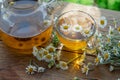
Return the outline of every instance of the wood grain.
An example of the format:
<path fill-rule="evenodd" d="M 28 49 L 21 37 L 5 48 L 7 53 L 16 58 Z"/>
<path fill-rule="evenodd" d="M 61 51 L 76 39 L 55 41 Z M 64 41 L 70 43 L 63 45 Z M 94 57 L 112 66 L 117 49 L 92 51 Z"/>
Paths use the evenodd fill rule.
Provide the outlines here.
<path fill-rule="evenodd" d="M 72 80 L 75 76 L 79 77 L 90 78 L 94 78 L 100 80 L 118 80 L 116 79 L 120 77 L 120 71 L 109 72 L 108 67 L 107 65 L 102 65 L 95 67 L 96 68 L 92 71 L 90 71 L 88 75 L 82 74 L 80 68 L 76 66 L 75 62 L 74 62 L 69 65 L 69 69 L 66 71 L 61 70 L 57 69 L 54 66 L 52 69 L 48 69 L 44 72 L 46 73 L 37 73 L 34 75 L 29 75 L 25 73 L 25 69 L 27 65 L 28 67 L 29 60 L 31 59 L 35 60 L 38 64 L 40 66 L 46 66 L 46 63 L 40 62 L 35 59 L 32 54 L 28 54 L 28 55 L 14 53 L 9 51 L 3 43 L 4 42 L 0 41 L 0 80 Z M 96 8 L 98 7 L 88 6 L 80 5 L 69 3 L 65 3 L 63 7 L 58 11 L 60 12 L 56 13 L 57 15 L 63 13 L 61 12 L 67 11 L 73 9 L 79 9 L 87 12 L 91 14 L 95 19 L 96 20 L 102 15 L 106 16 L 109 20 L 113 16 L 118 19 L 119 17 L 120 19 L 120 12 L 116 11 L 102 9 Z M 76 53 L 70 52 L 64 50 L 60 53 L 62 53 L 61 58 L 62 60 L 67 61 L 72 58 L 76 56 L 77 55 L 81 55 Z M 91 56 L 87 56 L 87 60 L 89 61 L 95 59 Z"/>

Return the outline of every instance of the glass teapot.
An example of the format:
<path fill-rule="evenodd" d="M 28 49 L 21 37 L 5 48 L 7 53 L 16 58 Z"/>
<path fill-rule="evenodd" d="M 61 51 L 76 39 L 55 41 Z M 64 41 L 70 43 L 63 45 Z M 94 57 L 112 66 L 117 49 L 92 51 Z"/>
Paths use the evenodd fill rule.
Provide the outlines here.
<path fill-rule="evenodd" d="M 3 42 L 7 45 L 10 50 L 14 51 L 18 53 L 18 52 L 22 53 L 26 53 L 30 52 L 31 49 L 32 51 L 33 46 L 40 46 L 46 43 L 47 43 L 50 38 L 52 33 L 53 23 L 53 19 L 51 13 L 53 9 L 53 3 L 56 4 L 58 3 L 55 3 L 57 0 L 23 0 L 2 0 L 1 10 L 0 15 L 0 29 L 2 32 L 2 38 Z"/>

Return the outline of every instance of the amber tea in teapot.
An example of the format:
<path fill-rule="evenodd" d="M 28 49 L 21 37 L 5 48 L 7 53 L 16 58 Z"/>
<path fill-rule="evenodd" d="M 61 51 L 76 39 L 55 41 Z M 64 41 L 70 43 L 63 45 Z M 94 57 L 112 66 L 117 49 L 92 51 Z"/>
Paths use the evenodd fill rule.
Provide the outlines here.
<path fill-rule="evenodd" d="M 40 46 L 47 42 L 50 38 L 52 33 L 53 24 L 51 16 L 53 16 L 52 15 L 48 13 L 47 9 L 50 4 L 56 0 L 51 0 L 49 3 L 38 0 L 39 1 L 33 0 L 3 0 L 1 7 L 0 24 L 0 28 L 2 32 L 2 39 L 5 44 L 12 50 L 16 52 L 25 53 L 31 52 L 28 50 L 32 50 L 33 46 Z"/>

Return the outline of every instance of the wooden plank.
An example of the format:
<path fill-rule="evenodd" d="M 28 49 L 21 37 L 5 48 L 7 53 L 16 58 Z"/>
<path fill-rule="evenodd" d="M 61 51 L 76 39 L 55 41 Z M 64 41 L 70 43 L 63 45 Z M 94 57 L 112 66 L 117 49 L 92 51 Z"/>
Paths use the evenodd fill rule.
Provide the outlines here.
<path fill-rule="evenodd" d="M 48 69 L 44 72 L 46 73 L 39 73 L 41 74 L 36 73 L 35 75 L 29 75 L 25 73 L 25 69 L 27 65 L 28 67 L 29 60 L 31 59 L 35 60 L 38 64 L 39 66 L 43 66 L 45 67 L 47 66 L 46 63 L 40 62 L 35 59 L 31 54 L 26 55 L 22 54 L 18 54 L 8 51 L 8 50 L 0 40 L 0 80 L 72 80 L 75 76 L 79 77 L 90 78 L 94 78 L 100 80 L 118 80 L 116 79 L 120 77 L 120 71 L 109 72 L 108 67 L 107 65 L 102 65 L 95 67 L 95 70 L 90 72 L 89 72 L 88 76 L 82 74 L 80 68 L 76 65 L 76 61 L 72 63 L 69 65 L 69 69 L 66 71 L 61 70 L 57 69 L 54 66 L 52 69 Z M 108 19 L 111 19 L 110 15 L 111 16 L 113 16 L 117 18 L 120 18 L 120 12 L 116 11 L 107 10 L 103 9 L 100 9 L 96 7 L 90 6 L 79 5 L 70 3 L 65 3 L 65 5 L 57 14 L 57 15 L 63 13 L 61 12 L 67 11 L 73 9 L 79 9 L 87 12 L 91 14 L 96 20 L 102 15 L 107 16 Z M 76 56 L 77 55 L 81 55 L 72 52 L 62 51 L 62 55 L 61 56 L 62 60 L 67 61 Z M 89 61 L 93 61 L 93 57 L 92 56 L 88 56 L 87 59 Z"/>

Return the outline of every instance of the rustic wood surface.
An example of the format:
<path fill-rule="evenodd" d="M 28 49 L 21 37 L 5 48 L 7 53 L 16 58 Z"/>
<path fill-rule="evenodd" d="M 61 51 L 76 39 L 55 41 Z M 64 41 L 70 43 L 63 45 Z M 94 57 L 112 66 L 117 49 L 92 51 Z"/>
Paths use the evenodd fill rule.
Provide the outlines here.
<path fill-rule="evenodd" d="M 0 44 L 0 80 L 71 80 L 74 78 L 72 77 L 78 76 L 76 77 L 91 78 L 101 80 L 118 80 L 116 79 L 120 78 L 120 71 L 117 71 L 109 72 L 108 67 L 107 65 L 102 65 L 95 67 L 96 68 L 92 71 L 90 71 L 88 75 L 82 74 L 80 69 L 76 66 L 74 62 L 69 65 L 69 69 L 67 71 L 59 70 L 53 67 L 52 69 L 48 69 L 43 73 L 38 73 L 34 75 L 29 75 L 25 73 L 25 69 L 28 64 L 30 59 L 34 59 L 38 64 L 40 66 L 46 66 L 46 64 L 38 62 L 33 56 L 32 54 L 27 55 L 23 54 L 19 54 L 12 52 L 9 51 L 4 45 L 1 39 Z M 65 11 L 73 9 L 79 9 L 83 11 L 85 11 L 89 13 L 97 20 L 101 15 L 105 16 L 109 19 L 112 19 L 112 17 L 119 18 L 120 18 L 120 12 L 116 11 L 108 10 L 104 9 L 100 9 L 96 7 L 90 6 L 79 5 L 70 3 L 65 3 L 63 7 L 59 11 L 57 14 L 59 14 Z M 62 51 L 62 55 L 61 56 L 63 60 L 67 61 L 72 58 L 80 54 L 76 54 L 72 52 Z M 93 58 L 92 56 L 88 56 L 87 60 L 92 60 Z M 13 44 L 14 46 L 14 43 Z"/>

